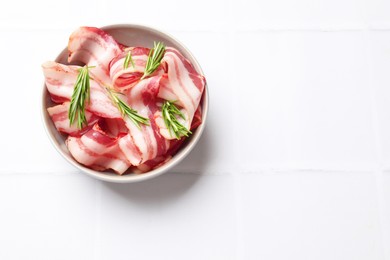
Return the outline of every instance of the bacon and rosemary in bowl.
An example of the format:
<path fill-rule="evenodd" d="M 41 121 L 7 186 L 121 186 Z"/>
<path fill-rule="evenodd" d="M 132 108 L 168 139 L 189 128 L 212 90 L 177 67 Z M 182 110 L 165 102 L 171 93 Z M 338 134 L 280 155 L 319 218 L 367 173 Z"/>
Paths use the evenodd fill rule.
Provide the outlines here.
<path fill-rule="evenodd" d="M 117 41 L 110 31 L 93 27 L 80 27 L 70 35 L 66 53 L 67 62 L 49 61 L 42 64 L 45 81 L 45 89 L 49 102 L 44 103 L 45 109 L 55 128 L 61 135 L 71 157 L 83 166 L 95 171 L 114 172 L 119 175 L 125 175 L 129 173 L 145 173 L 167 164 L 201 125 L 204 118 L 202 106 L 206 83 L 205 78 L 196 66 L 176 48 L 161 41 L 154 41 L 149 34 L 150 47 L 140 46 L 130 46 L 125 43 Z M 132 33 L 130 37 L 138 37 Z"/>

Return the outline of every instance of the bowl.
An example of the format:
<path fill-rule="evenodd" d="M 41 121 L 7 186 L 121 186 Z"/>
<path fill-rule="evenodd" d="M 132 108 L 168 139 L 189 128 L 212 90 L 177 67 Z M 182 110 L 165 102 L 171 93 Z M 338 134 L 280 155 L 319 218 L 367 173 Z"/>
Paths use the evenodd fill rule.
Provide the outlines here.
<path fill-rule="evenodd" d="M 171 171 L 173 167 L 183 160 L 191 151 L 198 142 L 204 130 L 208 111 L 208 92 L 206 84 L 200 104 L 202 108 L 202 123 L 183 144 L 175 155 L 168 162 L 161 166 L 148 172 L 140 174 L 134 173 L 127 173 L 123 175 L 119 175 L 111 171 L 96 171 L 86 167 L 77 162 L 71 155 L 68 150 L 65 143 L 66 136 L 58 132 L 47 112 L 47 108 L 54 105 L 44 84 L 43 88 L 42 103 L 42 114 L 44 126 L 48 136 L 55 148 L 63 157 L 67 161 L 81 172 L 97 179 L 110 182 L 123 183 L 138 182 L 153 178 L 167 172 Z M 118 24 L 100 27 L 105 31 L 114 37 L 120 43 L 130 46 L 137 46 L 152 47 L 153 41 L 162 41 L 168 46 L 176 48 L 192 63 L 194 67 L 200 74 L 204 75 L 202 70 L 198 62 L 188 49 L 180 42 L 168 34 L 157 29 L 142 25 L 132 24 Z M 58 56 L 55 61 L 60 63 L 67 64 L 68 51 L 66 47 Z"/>

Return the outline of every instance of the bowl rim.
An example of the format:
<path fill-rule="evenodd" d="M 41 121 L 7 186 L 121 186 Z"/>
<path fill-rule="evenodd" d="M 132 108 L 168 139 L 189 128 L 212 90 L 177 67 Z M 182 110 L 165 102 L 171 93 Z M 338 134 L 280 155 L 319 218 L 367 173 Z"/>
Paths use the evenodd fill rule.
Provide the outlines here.
<path fill-rule="evenodd" d="M 41 118 L 45 131 L 56 151 L 70 164 L 80 171 L 96 179 L 109 182 L 118 183 L 130 183 L 144 181 L 161 175 L 169 171 L 184 159 L 192 150 L 198 142 L 205 129 L 208 114 L 209 104 L 208 82 L 206 81 L 201 100 L 202 108 L 202 122 L 191 136 L 191 138 L 185 146 L 180 148 L 178 152 L 165 164 L 157 168 L 147 172 L 139 174 L 127 174 L 123 175 L 115 174 L 109 174 L 93 170 L 77 162 L 71 155 L 67 154 L 60 148 L 56 138 L 50 130 L 48 123 L 49 118 L 47 114 L 46 99 L 48 93 L 45 82 L 43 84 L 42 91 Z M 98 27 L 103 30 L 118 29 L 136 29 L 140 30 L 151 31 L 163 38 L 167 38 L 172 41 L 181 48 L 185 50 L 186 58 L 190 59 L 193 65 L 198 72 L 204 76 L 204 73 L 198 61 L 192 53 L 184 44 L 168 33 L 164 31 L 148 25 L 133 23 L 122 23 L 118 24 L 114 24 Z M 67 48 L 66 46 L 56 58 L 56 62 L 60 58 L 62 54 Z"/>

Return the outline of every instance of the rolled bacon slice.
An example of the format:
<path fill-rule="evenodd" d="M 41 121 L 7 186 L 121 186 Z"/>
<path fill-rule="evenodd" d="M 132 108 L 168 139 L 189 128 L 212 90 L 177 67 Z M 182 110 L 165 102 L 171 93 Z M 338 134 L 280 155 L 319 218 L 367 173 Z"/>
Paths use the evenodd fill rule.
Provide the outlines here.
<path fill-rule="evenodd" d="M 112 138 L 105 132 L 101 128 L 97 122 L 93 127 L 93 128 L 80 137 L 75 137 L 69 136 L 66 141 L 66 144 L 71 154 L 80 163 L 95 170 L 102 171 L 108 169 L 112 169 L 119 174 L 123 174 L 131 165 L 119 148 L 118 143 L 119 137 Z"/>
<path fill-rule="evenodd" d="M 190 130 L 191 123 L 200 102 L 205 85 L 205 77 L 196 72 L 196 71 L 192 65 L 180 52 L 173 48 L 167 47 L 162 62 L 166 63 L 166 74 L 161 80 L 161 85 L 159 89 L 158 97 L 165 100 L 175 101 L 175 103 L 181 110 L 186 117 L 185 122 L 182 123 L 186 128 Z M 160 128 L 160 132 L 167 140 L 177 138 L 168 131 L 162 119 L 162 114 L 160 110 L 154 114 Z"/>
<path fill-rule="evenodd" d="M 81 27 L 72 33 L 69 39 L 68 46 L 69 55 L 68 62 L 73 63 L 83 63 L 89 66 L 95 66 L 95 74 L 99 75 L 101 81 L 106 83 L 110 82 L 109 64 L 113 58 L 123 52 L 124 46 L 117 43 L 115 39 L 104 31 L 98 28 L 92 27 Z"/>
<path fill-rule="evenodd" d="M 126 50 L 120 54 L 111 61 L 109 67 L 110 71 L 110 75 L 113 85 L 117 90 L 122 91 L 128 89 L 132 87 L 140 80 L 143 75 L 145 68 L 146 63 L 150 49 L 142 47 L 132 47 L 124 49 Z M 133 63 L 129 61 L 128 67 L 124 69 L 125 58 L 130 51 Z"/>

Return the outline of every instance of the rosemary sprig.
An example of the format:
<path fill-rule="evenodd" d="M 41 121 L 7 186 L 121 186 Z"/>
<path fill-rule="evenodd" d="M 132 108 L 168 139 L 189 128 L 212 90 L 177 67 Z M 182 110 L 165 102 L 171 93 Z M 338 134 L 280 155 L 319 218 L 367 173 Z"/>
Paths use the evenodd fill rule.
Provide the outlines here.
<path fill-rule="evenodd" d="M 134 69 L 135 67 L 135 65 L 133 60 L 132 57 L 131 51 L 128 51 L 128 52 L 124 61 L 123 68 L 126 69 L 129 67 L 129 64 L 130 62 L 133 67 Z"/>
<path fill-rule="evenodd" d="M 85 114 L 85 106 L 86 100 L 89 104 L 90 100 L 90 83 L 89 68 L 94 68 L 92 67 L 85 66 L 79 69 L 79 73 L 76 80 L 74 87 L 73 93 L 71 98 L 70 107 L 68 112 L 68 116 L 71 126 L 74 122 L 77 118 L 77 126 L 80 130 L 85 125 L 87 125 L 87 120 Z"/>
<path fill-rule="evenodd" d="M 154 48 L 152 48 L 149 52 L 148 58 L 146 64 L 143 76 L 140 78 L 143 79 L 151 74 L 157 69 L 160 64 L 165 52 L 165 45 L 161 42 L 154 42 Z"/>
<path fill-rule="evenodd" d="M 178 121 L 178 117 L 180 117 L 185 120 L 185 117 L 183 113 L 174 105 L 174 101 L 165 101 L 162 107 L 162 114 L 164 122 L 172 137 L 172 133 L 174 134 L 177 139 L 179 139 L 183 136 L 189 137 L 188 136 L 193 133 L 185 127 Z"/>
<path fill-rule="evenodd" d="M 123 95 L 121 93 L 117 92 L 110 88 L 106 87 L 107 90 L 112 100 L 116 105 L 123 116 L 127 115 L 138 128 L 140 128 L 140 124 L 149 125 L 149 119 L 143 117 L 139 115 L 137 111 L 133 109 L 120 98 L 119 99 L 119 95 Z"/>

